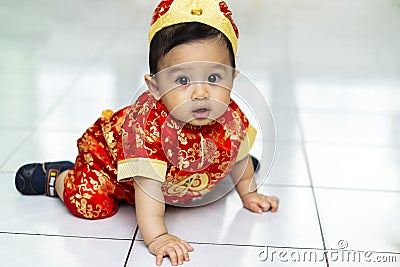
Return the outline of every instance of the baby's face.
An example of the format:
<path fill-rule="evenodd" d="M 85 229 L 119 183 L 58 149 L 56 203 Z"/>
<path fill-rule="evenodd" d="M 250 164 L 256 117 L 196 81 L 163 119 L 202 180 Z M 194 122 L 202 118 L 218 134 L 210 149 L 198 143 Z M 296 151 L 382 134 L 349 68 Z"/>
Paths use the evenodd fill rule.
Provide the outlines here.
<path fill-rule="evenodd" d="M 225 112 L 230 100 L 230 92 L 232 88 L 236 72 L 230 65 L 229 51 L 221 41 L 212 39 L 184 44 L 174 47 L 159 63 L 159 67 L 161 71 L 151 78 L 157 83 L 159 97 L 172 116 L 181 121 L 195 125 L 205 125 L 217 119 Z"/>

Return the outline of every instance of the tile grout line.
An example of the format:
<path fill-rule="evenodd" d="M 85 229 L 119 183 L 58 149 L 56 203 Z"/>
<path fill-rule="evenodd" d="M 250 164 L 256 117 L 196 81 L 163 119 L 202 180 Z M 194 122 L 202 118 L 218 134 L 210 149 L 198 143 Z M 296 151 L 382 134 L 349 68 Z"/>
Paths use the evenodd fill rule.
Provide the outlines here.
<path fill-rule="evenodd" d="M 129 261 L 130 256 L 133 248 L 133 246 L 136 240 L 135 240 L 138 233 L 139 228 L 137 224 L 136 227 L 132 240 L 132 241 L 127 254 L 124 265 L 122 266 L 126 267 Z"/>
<path fill-rule="evenodd" d="M 308 157 L 306 152 L 305 143 L 304 133 L 301 124 L 295 97 L 294 93 L 293 82 L 294 76 L 292 64 L 291 59 L 291 51 L 289 46 L 290 42 L 291 24 L 291 15 L 289 10 L 285 10 L 281 17 L 283 25 L 282 44 L 283 53 L 282 54 L 282 59 L 284 66 L 287 70 L 287 74 L 288 86 L 290 86 L 291 92 L 291 97 L 288 98 L 292 103 L 294 114 L 294 119 L 299 131 L 300 141 L 309 179 L 312 193 L 319 226 L 322 244 L 323 244 L 326 266 L 329 267 L 328 257 L 326 257 L 326 253 L 327 249 L 320 216 L 314 188 L 312 178 L 310 166 Z"/>
<path fill-rule="evenodd" d="M 4 166 L 10 159 L 27 141 L 33 134 L 34 133 L 34 129 L 33 127 L 29 129 L 28 129 L 17 146 L 14 148 L 12 152 L 8 154 L 8 155 L 4 161 L 0 163 L 0 171 Z"/>
<path fill-rule="evenodd" d="M 370 192 L 390 193 L 400 193 L 400 190 L 380 189 L 359 188 L 352 188 L 340 187 L 320 186 L 313 186 L 314 189 L 318 189 L 335 190 L 351 191 Z M 261 186 L 272 187 L 282 187 L 301 188 L 311 188 L 311 186 L 310 185 L 306 185 L 286 184 L 282 184 L 273 183 L 269 184 L 264 184 Z"/>
<path fill-rule="evenodd" d="M 225 246 L 242 247 L 262 248 L 268 247 L 273 248 L 285 248 L 302 249 L 306 249 L 323 250 L 323 248 L 310 248 L 312 247 L 307 248 L 303 247 L 287 246 L 277 246 L 271 245 L 265 246 L 267 245 L 248 244 L 228 243 L 207 242 L 195 241 L 186 241 L 190 244 L 207 245 Z M 135 240 L 143 242 L 145 240 L 141 239 Z"/>
<path fill-rule="evenodd" d="M 222 246 L 242 247 L 255 248 L 262 248 L 269 247 L 267 248 L 288 249 L 307 250 L 328 251 L 344 251 L 340 249 L 327 249 L 311 247 L 307 247 L 285 246 L 281 246 L 267 245 L 269 246 L 264 245 L 248 244 L 226 243 L 205 242 L 197 241 L 188 241 L 188 243 L 193 244 L 201 245 Z M 400 252 L 388 251 L 362 250 L 343 250 L 346 251 L 367 252 L 381 253 L 390 254 L 400 255 Z M 135 241 L 139 241 L 143 242 L 143 239 L 139 239 Z"/>
<path fill-rule="evenodd" d="M 400 190 L 379 189 L 375 189 L 359 188 L 354 188 L 338 187 L 320 186 L 314 186 L 313 188 L 319 189 L 334 190 L 352 191 L 367 192 L 371 192 L 390 193 L 400 193 Z"/>
<path fill-rule="evenodd" d="M 35 233 L 14 232 L 0 231 L 0 234 L 7 235 L 12 235 L 31 236 L 54 237 L 71 238 L 84 239 L 105 240 L 122 241 L 128 241 L 132 239 L 128 238 L 119 238 L 105 237 L 85 236 L 67 235 L 55 234 Z"/>
<path fill-rule="evenodd" d="M 317 216 L 321 239 L 323 245 L 325 257 L 325 261 L 328 267 L 330 266 L 329 263 L 328 258 L 326 255 L 327 248 L 323 231 L 321 220 L 321 216 L 320 214 L 316 196 L 315 189 L 313 182 L 311 170 L 309 160 L 306 149 L 306 145 L 303 127 L 302 127 L 299 115 L 299 110 L 297 106 L 296 107 L 296 102 L 293 95 L 292 101 L 295 108 L 294 117 L 299 131 L 301 148 L 305 161 L 308 176 L 310 184 L 310 188 L 312 193 L 315 209 Z"/>
<path fill-rule="evenodd" d="M 315 192 L 315 188 L 313 184 L 312 176 L 308 157 L 306 150 L 304 139 L 304 135 L 299 118 L 297 112 L 296 115 L 295 115 L 300 134 L 302 141 L 301 143 L 303 155 L 305 159 L 305 162 L 308 175 L 310 183 L 310 188 L 312 192 L 314 203 L 318 221 L 321 237 L 323 245 L 325 251 L 327 251 L 327 249 L 324 235 L 321 220 L 321 218 L 317 201 Z M 328 267 L 329 267 L 329 264 L 328 257 L 325 257 L 326 262 Z"/>

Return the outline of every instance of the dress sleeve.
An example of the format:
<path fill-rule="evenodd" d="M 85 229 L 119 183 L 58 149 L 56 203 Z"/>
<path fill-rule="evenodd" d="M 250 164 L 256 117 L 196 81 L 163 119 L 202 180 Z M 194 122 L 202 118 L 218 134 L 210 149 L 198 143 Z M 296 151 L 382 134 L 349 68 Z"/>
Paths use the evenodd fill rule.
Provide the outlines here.
<path fill-rule="evenodd" d="M 156 107 L 142 106 L 138 105 L 128 113 L 122 128 L 122 137 L 120 149 L 118 155 L 117 164 L 118 168 L 117 179 L 120 182 L 132 180 L 135 177 L 144 177 L 164 182 L 168 167 L 168 163 L 161 145 L 160 134 L 161 117 Z"/>
<path fill-rule="evenodd" d="M 257 130 L 250 124 L 249 123 L 246 133 L 246 135 L 240 145 L 237 158 L 236 157 L 236 162 L 237 162 L 245 158 L 249 153 L 254 143 L 257 132 Z"/>

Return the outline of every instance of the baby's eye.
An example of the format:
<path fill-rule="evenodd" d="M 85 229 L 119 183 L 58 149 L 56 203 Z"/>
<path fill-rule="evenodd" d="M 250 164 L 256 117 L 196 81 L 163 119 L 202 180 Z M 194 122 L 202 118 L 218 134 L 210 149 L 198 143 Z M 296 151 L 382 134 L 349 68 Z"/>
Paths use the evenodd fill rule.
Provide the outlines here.
<path fill-rule="evenodd" d="M 190 83 L 190 81 L 188 77 L 184 76 L 180 77 L 175 81 L 181 85 L 186 85 Z"/>
<path fill-rule="evenodd" d="M 221 79 L 221 77 L 217 74 L 213 74 L 208 77 L 208 82 L 212 83 L 216 83 L 220 81 Z"/>

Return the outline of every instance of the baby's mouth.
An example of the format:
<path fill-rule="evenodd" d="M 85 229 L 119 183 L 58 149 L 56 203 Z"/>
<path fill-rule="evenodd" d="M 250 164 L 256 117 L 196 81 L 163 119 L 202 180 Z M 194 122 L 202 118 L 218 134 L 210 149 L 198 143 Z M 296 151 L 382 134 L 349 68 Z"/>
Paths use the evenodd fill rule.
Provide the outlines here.
<path fill-rule="evenodd" d="M 192 111 L 193 115 L 194 118 L 199 119 L 204 118 L 208 118 L 211 110 L 209 109 L 211 108 L 205 107 L 199 107 L 201 108 L 197 108 Z"/>

